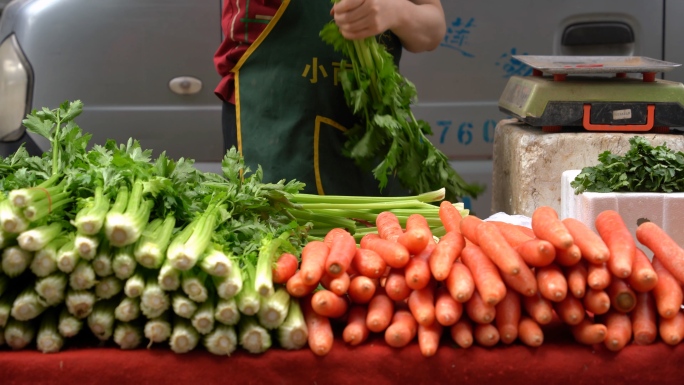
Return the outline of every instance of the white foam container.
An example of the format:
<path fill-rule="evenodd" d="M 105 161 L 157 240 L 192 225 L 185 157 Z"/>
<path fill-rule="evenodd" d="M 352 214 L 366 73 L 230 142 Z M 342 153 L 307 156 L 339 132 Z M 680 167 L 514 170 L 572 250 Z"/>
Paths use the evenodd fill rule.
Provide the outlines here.
<path fill-rule="evenodd" d="M 575 218 L 596 231 L 594 222 L 599 213 L 605 210 L 613 210 L 619 213 L 632 234 L 639 247 L 650 257 L 652 253 L 643 245 L 636 240 L 635 232 L 639 224 L 649 221 L 658 225 L 681 246 L 684 247 L 684 193 L 601 193 L 587 192 L 580 194 L 576 194 L 570 184 L 580 172 L 580 170 L 567 170 L 562 173 L 561 183 L 561 210 L 559 214 L 561 218 Z"/>

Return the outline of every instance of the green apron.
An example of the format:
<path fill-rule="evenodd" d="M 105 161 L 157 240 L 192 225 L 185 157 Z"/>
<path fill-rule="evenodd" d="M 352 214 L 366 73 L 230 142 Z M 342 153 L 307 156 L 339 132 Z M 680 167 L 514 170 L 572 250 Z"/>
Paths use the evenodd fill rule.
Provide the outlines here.
<path fill-rule="evenodd" d="M 344 132 L 354 124 L 355 120 L 346 104 L 338 75 L 342 56 L 321 40 L 318 33 L 330 19 L 330 0 L 283 0 L 279 10 L 259 37 L 245 53 L 235 67 L 236 111 L 238 148 L 250 169 L 255 170 L 260 164 L 266 181 L 291 180 L 295 179 L 306 184 L 305 192 L 323 195 L 407 195 L 394 178 L 381 192 L 370 170 L 362 170 L 340 152 L 345 139 Z"/>

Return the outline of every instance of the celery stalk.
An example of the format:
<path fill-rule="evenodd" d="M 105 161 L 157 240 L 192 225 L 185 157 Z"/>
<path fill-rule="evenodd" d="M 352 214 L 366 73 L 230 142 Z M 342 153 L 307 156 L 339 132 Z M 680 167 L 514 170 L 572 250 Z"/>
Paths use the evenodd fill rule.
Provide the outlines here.
<path fill-rule="evenodd" d="M 61 335 L 66 338 L 74 337 L 79 333 L 83 326 L 83 321 L 76 317 L 71 314 L 66 307 L 60 311 L 59 318 L 58 330 Z"/>
<path fill-rule="evenodd" d="M 132 321 L 136 319 L 140 316 L 141 311 L 140 306 L 140 298 L 124 297 L 115 309 L 115 318 L 120 321 L 124 322 L 128 322 Z"/>
<path fill-rule="evenodd" d="M 148 349 L 154 343 L 160 343 L 165 341 L 169 339 L 171 335 L 172 331 L 172 326 L 168 319 L 169 317 L 168 311 L 160 316 L 152 319 L 147 320 L 144 327 L 144 333 L 145 337 L 149 340 Z"/>
<path fill-rule="evenodd" d="M 69 313 L 79 319 L 83 319 L 89 316 L 91 313 L 95 304 L 96 300 L 95 294 L 89 291 L 78 291 L 68 290 L 65 301 Z"/>
<path fill-rule="evenodd" d="M 307 343 L 308 337 L 308 329 L 298 300 L 292 297 L 288 310 L 288 314 L 285 320 L 278 328 L 278 340 L 280 345 L 284 348 L 289 350 L 300 349 L 304 347 Z"/>
<path fill-rule="evenodd" d="M 290 303 L 290 295 L 284 287 L 280 287 L 269 297 L 262 297 L 260 307 L 258 313 L 257 312 L 259 323 L 267 329 L 276 329 L 282 324 L 287 316 Z"/>
<path fill-rule="evenodd" d="M 95 293 L 98 298 L 104 299 L 108 299 L 120 293 L 123 289 L 123 281 L 118 278 L 114 276 L 107 276 L 99 280 L 95 287 Z"/>
<path fill-rule="evenodd" d="M 17 242 L 22 249 L 30 251 L 37 251 L 47 246 L 47 244 L 59 236 L 63 229 L 62 225 L 56 222 L 49 224 L 36 227 L 22 232 L 17 238 Z"/>
<path fill-rule="evenodd" d="M 250 353 L 255 354 L 259 354 L 264 352 L 270 348 L 272 343 L 270 335 L 266 329 L 260 325 L 258 323 L 254 317 L 246 316 L 241 319 L 238 326 L 239 344 Z"/>
<path fill-rule="evenodd" d="M 36 334 L 35 325 L 31 322 L 22 322 L 14 319 L 10 319 L 5 328 L 4 331 L 5 342 L 14 350 L 22 350 L 32 342 Z"/>
<path fill-rule="evenodd" d="M 213 331 L 205 336 L 203 340 L 203 344 L 208 351 L 213 354 L 230 356 L 236 349 L 238 345 L 237 339 L 237 335 L 233 326 L 222 325 L 218 325 Z"/>
<path fill-rule="evenodd" d="M 75 290 L 86 290 L 91 288 L 95 286 L 97 282 L 95 272 L 90 262 L 85 260 L 80 260 L 73 271 L 71 273 L 69 277 L 70 287 Z"/>
<path fill-rule="evenodd" d="M 173 330 L 170 339 L 170 346 L 172 351 L 179 354 L 186 353 L 194 349 L 199 344 L 200 335 L 191 324 L 189 320 L 175 316 L 173 323 Z"/>
<path fill-rule="evenodd" d="M 2 270 L 7 276 L 12 277 L 18 276 L 28 269 L 31 263 L 34 255 L 33 252 L 23 250 L 17 246 L 13 246 L 7 248 L 2 251 L 2 264 L 1 262 Z"/>
<path fill-rule="evenodd" d="M 34 285 L 29 285 L 18 295 L 14 302 L 10 313 L 13 318 L 19 321 L 26 321 L 31 320 L 37 317 L 46 310 L 46 304 L 40 297 L 33 286 Z"/>
<path fill-rule="evenodd" d="M 53 306 L 62 303 L 65 299 L 68 280 L 66 273 L 56 272 L 48 276 L 38 279 L 35 284 L 35 290 L 43 299 L 48 306 Z"/>
<path fill-rule="evenodd" d="M 211 298 L 200 305 L 198 309 L 191 318 L 191 322 L 193 326 L 200 334 L 205 335 L 213 330 L 215 321 L 214 314 L 215 309 L 214 302 Z"/>
<path fill-rule="evenodd" d="M 142 343 L 143 333 L 143 327 L 137 323 L 133 322 L 122 322 L 117 324 L 114 330 L 113 337 L 114 342 L 123 350 L 128 350 L 137 348 Z"/>
<path fill-rule="evenodd" d="M 186 295 L 181 292 L 175 292 L 172 297 L 172 307 L 175 314 L 181 317 L 189 319 L 194 315 L 198 308 L 197 303 L 188 298 Z"/>
<path fill-rule="evenodd" d="M 58 332 L 58 314 L 57 309 L 51 309 L 42 317 L 36 339 L 37 349 L 44 353 L 55 353 L 61 350 L 64 343 L 64 337 Z"/>
<path fill-rule="evenodd" d="M 215 311 L 215 320 L 225 325 L 229 325 L 230 326 L 235 325 L 239 322 L 240 318 L 240 314 L 235 297 L 228 299 L 220 298 L 216 306 Z"/>

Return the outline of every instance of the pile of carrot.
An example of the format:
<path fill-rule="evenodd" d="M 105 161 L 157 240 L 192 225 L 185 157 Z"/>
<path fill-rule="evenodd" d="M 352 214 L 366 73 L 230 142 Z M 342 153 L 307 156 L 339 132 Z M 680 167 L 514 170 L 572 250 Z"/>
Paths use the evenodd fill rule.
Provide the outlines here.
<path fill-rule="evenodd" d="M 395 215 L 390 212 L 379 213 L 376 221 L 377 233 L 366 234 L 358 244 L 346 230 L 335 228 L 321 241 L 311 241 L 303 248 L 299 270 L 293 269 L 290 259 L 287 277 L 283 279 L 290 294 L 300 299 L 308 329 L 308 345 L 316 355 L 325 355 L 332 349 L 336 324 L 343 324 L 342 339 L 350 345 L 360 345 L 374 333 L 383 334 L 388 346 L 401 348 L 416 340 L 424 357 L 435 355 L 441 341 L 450 339 L 464 349 L 475 344 L 486 347 L 517 342 L 535 347 L 544 342 L 543 325 L 559 321 L 566 325 L 575 340 L 582 344 L 602 344 L 615 352 L 630 344 L 652 344 L 659 336 L 666 344 L 677 345 L 684 337 L 684 321 L 682 285 L 684 281 L 684 250 L 658 226 L 649 222 L 641 224 L 633 237 L 618 212 L 608 210 L 599 214 L 595 222 L 596 232 L 576 219 L 560 219 L 553 208 L 546 206 L 534 210 L 530 228 L 501 222 L 484 221 L 475 216 L 463 217 L 449 201 L 443 201 L 439 209 L 440 220 L 447 231 L 441 238 L 434 237 L 425 218 L 418 214 L 411 215 L 403 228 Z M 655 254 L 652 261 L 637 247 L 636 238 Z M 279 276 L 277 265 L 273 276 Z"/>

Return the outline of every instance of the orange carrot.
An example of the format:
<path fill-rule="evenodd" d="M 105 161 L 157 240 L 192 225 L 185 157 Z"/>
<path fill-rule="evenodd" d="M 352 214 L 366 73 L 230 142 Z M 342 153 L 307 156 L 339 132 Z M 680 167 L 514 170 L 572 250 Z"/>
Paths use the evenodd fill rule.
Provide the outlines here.
<path fill-rule="evenodd" d="M 579 248 L 576 244 L 573 244 L 566 249 L 556 249 L 555 262 L 562 266 L 571 266 L 576 264 L 580 262 L 582 257 L 581 252 Z"/>
<path fill-rule="evenodd" d="M 357 275 L 351 279 L 347 293 L 351 301 L 357 304 L 367 304 L 373 297 L 377 289 L 377 280 L 372 279 L 361 275 Z"/>
<path fill-rule="evenodd" d="M 508 288 L 512 289 L 525 296 L 530 296 L 535 295 L 538 291 L 535 275 L 530 268 L 523 264 L 519 274 L 515 275 L 506 274 L 502 272 L 501 277 Z"/>
<path fill-rule="evenodd" d="M 387 265 L 383 258 L 373 250 L 358 248 L 355 253 L 355 257 L 353 258 L 352 265 L 359 273 L 370 278 L 380 278 L 385 272 Z"/>
<path fill-rule="evenodd" d="M 347 230 L 342 228 L 333 228 L 327 232 L 323 240 L 323 241 L 329 248 L 332 246 L 333 240 L 334 239 L 344 234 L 349 234 Z"/>
<path fill-rule="evenodd" d="M 310 285 L 318 284 L 325 271 L 325 263 L 330 249 L 323 241 L 311 241 L 306 244 L 302 251 L 300 270 L 299 270 L 302 278 L 305 284 Z"/>
<path fill-rule="evenodd" d="M 483 252 L 492 260 L 502 273 L 513 275 L 519 274 L 525 263 L 517 252 L 507 242 L 499 230 L 494 224 L 487 222 L 482 222 L 476 228 L 478 239 L 478 243 Z"/>
<path fill-rule="evenodd" d="M 607 262 L 608 267 L 612 274 L 620 278 L 626 278 L 631 274 L 632 266 L 635 258 L 636 246 L 635 240 L 618 212 L 613 210 L 604 210 L 595 218 L 595 226 L 600 236 L 606 244 L 610 252 L 610 257 Z"/>
<path fill-rule="evenodd" d="M 408 287 L 414 290 L 421 289 L 427 286 L 432 278 L 429 263 L 429 259 L 436 245 L 434 242 L 430 242 L 419 254 L 413 256 L 405 267 L 404 270 L 406 283 Z"/>
<path fill-rule="evenodd" d="M 635 291 L 644 292 L 651 291 L 656 284 L 658 277 L 654 270 L 651 262 L 641 249 L 637 248 L 634 261 L 632 268 L 632 274 L 627 279 L 628 283 Z"/>
<path fill-rule="evenodd" d="M 536 278 L 539 292 L 543 297 L 555 302 L 559 302 L 565 299 L 568 289 L 568 285 L 565 276 L 561 270 L 557 265 L 554 264 L 543 267 L 536 268 Z"/>
<path fill-rule="evenodd" d="M 366 325 L 367 307 L 360 305 L 352 305 L 349 310 L 347 320 L 347 324 L 343 331 L 342 337 L 345 342 L 353 346 L 363 343 L 370 336 L 370 331 Z"/>
<path fill-rule="evenodd" d="M 471 272 L 475 286 L 486 303 L 493 305 L 499 302 L 506 295 L 506 287 L 498 270 L 491 260 L 487 257 L 476 244 L 468 243 L 461 253 L 461 259 Z M 455 300 L 460 300 L 456 296 Z"/>
<path fill-rule="evenodd" d="M 407 218 L 406 225 L 406 231 L 397 238 L 397 242 L 403 245 L 412 254 L 419 254 L 429 243 L 433 242 L 433 237 L 432 232 L 426 219 L 421 214 L 412 214 Z"/>
<path fill-rule="evenodd" d="M 463 235 L 468 240 L 476 245 L 479 245 L 477 228 L 483 221 L 479 218 L 473 215 L 469 215 L 461 219 L 460 226 L 460 231 Z"/>
<path fill-rule="evenodd" d="M 404 273 L 403 269 L 391 269 L 389 274 L 385 283 L 385 290 L 387 294 L 392 300 L 397 301 L 402 301 L 408 298 L 412 290 L 410 288 L 407 284 Z"/>
<path fill-rule="evenodd" d="M 584 223 L 574 218 L 566 218 L 561 221 L 565 226 L 573 238 L 574 244 L 577 245 L 583 257 L 588 261 L 595 264 L 598 264 L 607 262 L 610 256 L 610 252 L 607 246 L 601 237 Z"/>
<path fill-rule="evenodd" d="M 515 249 L 527 265 L 537 267 L 547 266 L 555 260 L 556 256 L 556 248 L 548 241 L 536 238 L 532 238 L 527 241 L 515 246 Z"/>
<path fill-rule="evenodd" d="M 504 222 L 498 221 L 488 221 L 496 226 L 509 244 L 511 246 L 515 248 L 524 243 L 530 240 L 534 239 L 534 237 L 527 234 L 520 230 L 520 226 Z"/>
<path fill-rule="evenodd" d="M 388 265 L 395 268 L 399 268 L 403 267 L 408 263 L 410 255 L 407 249 L 402 245 L 395 242 L 380 238 L 377 234 L 370 233 L 363 236 L 360 243 L 361 248 L 370 249 L 374 251 L 381 256 Z"/>
<path fill-rule="evenodd" d="M 566 296 L 563 300 L 554 304 L 554 308 L 560 319 L 565 323 L 569 325 L 575 325 L 582 321 L 585 317 L 585 310 L 583 306 L 581 301 L 573 296 Z"/>
<path fill-rule="evenodd" d="M 544 335 L 542 330 L 539 324 L 531 318 L 527 316 L 521 316 L 521 318 L 518 327 L 518 336 L 521 342 L 528 346 L 534 347 L 538 347 L 542 345 L 544 339 Z"/>
<path fill-rule="evenodd" d="M 423 325 L 419 324 L 417 330 L 418 342 L 421 353 L 424 357 L 430 357 L 437 353 L 443 330 L 443 326 L 436 322 L 430 325 Z"/>
<path fill-rule="evenodd" d="M 411 313 L 417 322 L 422 325 L 431 325 L 435 320 L 435 310 L 434 285 L 430 285 L 420 290 L 413 290 L 408 297 L 408 306 Z"/>
<path fill-rule="evenodd" d="M 500 335 L 501 341 L 505 344 L 509 344 L 516 340 L 518 333 L 519 325 L 521 314 L 521 304 L 520 295 L 516 292 L 509 290 L 503 300 L 496 305 L 496 314 L 495 323 Z"/>
<path fill-rule="evenodd" d="M 347 311 L 349 305 L 347 299 L 325 289 L 315 291 L 311 298 L 311 305 L 313 310 L 320 315 L 329 318 L 338 318 L 343 316 Z"/>
<path fill-rule="evenodd" d="M 549 324 L 553 318 L 553 309 L 551 301 L 542 297 L 539 293 L 538 293 L 533 296 L 522 296 L 522 306 L 534 321 L 542 325 Z"/>
<path fill-rule="evenodd" d="M 531 225 L 534 233 L 537 238 L 546 240 L 553 244 L 555 248 L 564 250 L 570 247 L 573 243 L 573 238 L 560 220 L 556 211 L 551 206 L 540 206 L 533 211 Z"/>
<path fill-rule="evenodd" d="M 661 317 L 669 319 L 675 316 L 679 311 L 684 299 L 684 293 L 680 284 L 676 277 L 663 265 L 659 257 L 654 256 L 652 263 L 654 269 L 658 277 L 658 281 L 652 291 L 658 312 Z"/>
<path fill-rule="evenodd" d="M 319 284 L 307 285 L 303 280 L 299 269 L 286 283 L 286 289 L 291 296 L 299 298 L 303 297 L 313 292 Z"/>
<path fill-rule="evenodd" d="M 430 255 L 429 260 L 430 270 L 434 278 L 438 281 L 442 281 L 446 279 L 454 262 L 460 255 L 465 245 L 465 240 L 461 234 L 456 232 L 447 232 L 440 240 Z"/>
<path fill-rule="evenodd" d="M 391 323 L 385 331 L 385 340 L 390 347 L 400 348 L 406 346 L 414 339 L 417 333 L 418 324 L 412 314 L 408 310 L 400 309 L 395 312 Z"/>
<path fill-rule="evenodd" d="M 583 304 L 586 310 L 592 313 L 597 315 L 604 314 L 609 311 L 611 304 L 610 297 L 605 290 L 598 290 L 589 288 L 586 293 L 583 299 Z"/>
<path fill-rule="evenodd" d="M 325 271 L 330 275 L 334 277 L 338 277 L 345 273 L 350 265 L 356 253 L 356 242 L 352 235 L 345 231 L 343 231 L 334 236 L 329 247 L 329 252 L 325 262 Z"/>
<path fill-rule="evenodd" d="M 597 290 L 602 290 L 607 288 L 610 284 L 612 276 L 606 264 L 595 264 L 589 263 L 587 267 L 587 283 L 590 288 Z"/>
<path fill-rule="evenodd" d="M 565 268 L 565 274 L 567 282 L 568 289 L 572 295 L 573 295 L 577 298 L 583 298 L 585 294 L 587 286 L 587 267 L 585 263 L 579 263 Z"/>
<path fill-rule="evenodd" d="M 641 243 L 650 249 L 668 271 L 680 282 L 684 282 L 684 250 L 661 228 L 653 222 L 646 222 L 639 225 L 636 231 L 636 237 Z"/>
<path fill-rule="evenodd" d="M 451 202 L 445 200 L 440 203 L 440 205 L 438 213 L 441 221 L 444 227 L 447 232 L 451 232 L 453 231 L 460 232 L 460 223 L 462 219 L 460 212 Z"/>
<path fill-rule="evenodd" d="M 611 351 L 618 351 L 625 347 L 632 339 L 632 324 L 629 315 L 616 311 L 611 310 L 603 317 L 606 328 L 606 336 L 603 344 Z"/>
<path fill-rule="evenodd" d="M 273 283 L 277 283 L 281 284 L 285 283 L 294 275 L 297 270 L 299 263 L 296 257 L 288 252 L 281 254 L 272 270 L 272 277 Z"/>
<path fill-rule="evenodd" d="M 473 326 L 470 320 L 464 317 L 455 323 L 450 329 L 450 334 L 453 340 L 456 344 L 462 348 L 467 348 L 471 347 L 474 341 L 473 334 Z"/>
<path fill-rule="evenodd" d="M 306 298 L 303 302 L 302 309 L 308 331 L 308 344 L 313 353 L 319 356 L 325 356 L 331 351 L 334 339 L 332 327 L 329 318 L 320 315 L 313 310 L 310 299 Z"/>
<path fill-rule="evenodd" d="M 641 292 L 637 294 L 637 305 L 631 313 L 631 319 L 634 338 L 634 343 L 638 345 L 647 345 L 653 343 L 657 337 L 658 333 L 657 322 L 657 314 L 655 302 L 651 293 L 649 292 Z"/>
<path fill-rule="evenodd" d="M 320 281 L 321 284 L 324 288 L 329 290 L 339 296 L 342 296 L 346 294 L 349 288 L 350 284 L 350 276 L 345 271 L 343 274 L 337 277 L 333 277 L 328 274 L 324 274 Z"/>
<path fill-rule="evenodd" d="M 601 343 L 605 340 L 607 329 L 605 325 L 598 323 L 593 323 L 591 319 L 586 316 L 581 322 L 576 325 L 571 325 L 570 328 L 573 336 L 576 341 L 582 344 L 591 345 Z"/>
<path fill-rule="evenodd" d="M 463 304 L 455 300 L 450 293 L 445 287 L 441 287 L 436 291 L 435 302 L 435 318 L 438 323 L 443 326 L 451 326 L 457 322 L 461 317 L 463 313 Z"/>
<path fill-rule="evenodd" d="M 496 309 L 495 305 L 491 305 L 483 301 L 483 299 L 476 290 L 470 300 L 465 303 L 465 310 L 467 314 L 470 319 L 477 323 L 484 324 L 492 322 L 495 318 L 496 313 Z"/>
<path fill-rule="evenodd" d="M 494 325 L 490 324 L 482 324 L 476 323 L 474 327 L 473 335 L 476 342 L 480 345 L 486 347 L 492 347 L 496 345 L 500 340 L 500 335 L 497 329 Z"/>
<path fill-rule="evenodd" d="M 384 211 L 377 215 L 375 220 L 378 234 L 381 238 L 387 240 L 395 242 L 403 233 L 403 230 L 399 221 L 397 217 L 394 213 L 388 211 Z"/>
<path fill-rule="evenodd" d="M 460 261 L 457 260 L 452 266 L 450 273 L 446 280 L 446 287 L 453 298 L 460 303 L 463 303 L 469 300 L 472 296 L 475 286 L 474 279 L 470 270 L 467 266 Z"/>
<path fill-rule="evenodd" d="M 659 329 L 659 333 L 661 338 L 666 344 L 671 345 L 676 345 L 680 343 L 684 337 L 684 314 L 682 311 L 678 311 L 674 317 L 668 319 L 666 318 L 660 320 Z"/>
<path fill-rule="evenodd" d="M 376 333 L 384 331 L 390 324 L 394 310 L 394 303 L 385 293 L 377 293 L 371 300 L 368 305 L 368 311 L 366 319 L 366 324 L 369 330 Z"/>
<path fill-rule="evenodd" d="M 607 289 L 607 293 L 611 299 L 612 308 L 618 311 L 625 313 L 630 312 L 636 305 L 636 294 L 629 286 L 625 280 L 615 277 L 614 277 L 610 285 Z"/>

